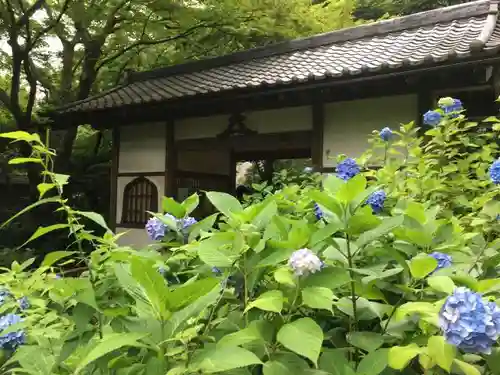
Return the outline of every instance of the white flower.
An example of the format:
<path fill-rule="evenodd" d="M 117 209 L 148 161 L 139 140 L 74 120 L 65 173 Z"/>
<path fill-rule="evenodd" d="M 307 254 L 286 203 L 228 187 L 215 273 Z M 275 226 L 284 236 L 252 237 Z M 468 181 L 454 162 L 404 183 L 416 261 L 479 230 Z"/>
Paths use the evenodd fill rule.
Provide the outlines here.
<path fill-rule="evenodd" d="M 294 270 L 295 274 L 299 276 L 303 276 L 320 271 L 323 266 L 323 262 L 319 258 L 318 256 L 314 254 L 311 250 L 307 249 L 301 249 L 294 252 L 291 256 L 289 260 L 289 266 Z"/>

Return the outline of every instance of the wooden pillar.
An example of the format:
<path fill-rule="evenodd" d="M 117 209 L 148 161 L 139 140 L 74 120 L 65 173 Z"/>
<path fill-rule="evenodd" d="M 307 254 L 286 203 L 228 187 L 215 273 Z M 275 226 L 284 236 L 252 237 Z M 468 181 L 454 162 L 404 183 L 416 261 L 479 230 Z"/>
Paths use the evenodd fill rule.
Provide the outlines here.
<path fill-rule="evenodd" d="M 322 100 L 320 91 L 314 95 L 313 103 L 311 107 L 312 111 L 312 129 L 311 152 L 311 156 L 313 165 L 316 170 L 321 170 L 323 166 L 323 148 L 324 126 L 325 118 L 324 107 L 324 103 Z"/>
<path fill-rule="evenodd" d="M 172 120 L 168 120 L 166 124 L 165 135 L 166 133 L 165 174 L 165 184 L 164 182 L 166 196 L 175 198 L 176 194 L 176 189 L 177 185 L 176 182 L 177 160 L 177 150 L 175 142 L 175 122 Z"/>
<path fill-rule="evenodd" d="M 109 225 L 110 229 L 114 231 L 116 230 L 117 218 L 117 200 L 118 178 L 119 165 L 120 143 L 120 129 L 118 126 L 114 126 L 112 130 L 112 155 L 111 157 L 112 161 L 111 165 L 110 182 L 110 202 Z"/>

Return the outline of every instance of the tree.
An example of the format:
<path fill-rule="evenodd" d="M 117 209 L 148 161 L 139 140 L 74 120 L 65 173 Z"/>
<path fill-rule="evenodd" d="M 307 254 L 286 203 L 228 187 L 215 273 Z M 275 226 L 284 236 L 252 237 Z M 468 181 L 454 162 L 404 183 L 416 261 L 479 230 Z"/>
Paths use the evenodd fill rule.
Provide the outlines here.
<path fill-rule="evenodd" d="M 329 30 L 351 24 L 352 1 L 348 0 L 331 1 L 327 6 L 311 7 L 309 0 L 201 0 L 197 1 L 163 0 L 142 1 L 134 0 L 39 0 L 32 2 L 25 0 L 0 0 L 0 11 L 4 22 L 0 29 L 0 38 L 7 42 L 9 50 L 1 52 L 0 69 L 9 70 L 11 78 L 8 89 L 0 89 L 0 102 L 12 115 L 18 129 L 32 131 L 37 109 L 43 106 L 56 106 L 76 100 L 84 99 L 93 93 L 116 85 L 127 69 L 149 69 L 163 65 L 225 53 L 268 43 Z M 76 127 L 67 130 L 59 146 L 58 169 L 67 170 L 77 131 Z M 22 103 L 20 93 L 24 87 L 28 91 L 27 103 Z M 37 182 L 37 172 L 31 169 L 30 181 Z"/>

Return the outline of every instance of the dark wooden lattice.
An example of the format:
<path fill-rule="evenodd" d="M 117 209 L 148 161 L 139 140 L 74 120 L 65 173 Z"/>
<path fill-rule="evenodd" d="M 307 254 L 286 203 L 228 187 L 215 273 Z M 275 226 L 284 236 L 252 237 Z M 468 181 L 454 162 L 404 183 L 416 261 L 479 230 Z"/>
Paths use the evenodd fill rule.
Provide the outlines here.
<path fill-rule="evenodd" d="M 146 211 L 157 212 L 158 210 L 158 191 L 156 185 L 148 179 L 144 177 L 138 177 L 126 185 L 124 191 L 123 206 L 122 219 L 122 223 L 127 224 L 135 224 L 140 225 L 145 224 L 148 219 L 149 215 Z"/>

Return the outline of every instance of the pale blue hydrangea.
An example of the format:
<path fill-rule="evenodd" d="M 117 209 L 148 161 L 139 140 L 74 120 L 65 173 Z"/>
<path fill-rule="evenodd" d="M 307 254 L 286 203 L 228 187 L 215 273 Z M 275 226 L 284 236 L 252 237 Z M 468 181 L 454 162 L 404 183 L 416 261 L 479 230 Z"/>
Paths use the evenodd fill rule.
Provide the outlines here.
<path fill-rule="evenodd" d="M 215 267 L 212 267 L 212 273 L 216 274 L 214 275 L 218 275 L 222 274 L 222 272 L 219 268 Z"/>
<path fill-rule="evenodd" d="M 346 181 L 357 175 L 360 171 L 360 167 L 359 166 L 354 159 L 350 158 L 346 158 L 341 162 L 337 165 L 336 169 L 337 175 L 340 178 Z"/>
<path fill-rule="evenodd" d="M 452 264 L 452 258 L 450 255 L 439 252 L 434 252 L 429 255 L 438 261 L 437 262 L 437 266 L 434 272 L 444 268 L 450 267 Z"/>
<path fill-rule="evenodd" d="M 390 141 L 391 140 L 393 136 L 393 132 L 392 131 L 389 127 L 386 127 L 382 129 L 379 134 L 382 140 L 386 142 Z"/>
<path fill-rule="evenodd" d="M 156 241 L 163 239 L 165 235 L 166 230 L 166 226 L 160 219 L 156 217 L 151 217 L 146 224 L 146 230 L 151 240 Z"/>
<path fill-rule="evenodd" d="M 18 330 L 16 331 L 9 332 L 0 336 L 0 348 L 7 350 L 14 350 L 21 345 L 25 343 L 26 339 L 26 336 L 23 330 Z M 22 318 L 15 314 L 8 314 L 0 317 L 0 332 L 15 324 L 22 322 Z"/>
<path fill-rule="evenodd" d="M 291 256 L 288 263 L 297 276 L 304 276 L 320 271 L 323 266 L 323 262 L 319 258 L 318 256 L 308 249 L 301 249 L 294 252 Z"/>
<path fill-rule="evenodd" d="M 314 203 L 314 213 L 315 215 L 317 220 L 318 220 L 322 219 L 323 215 L 323 212 L 317 203 Z"/>
<path fill-rule="evenodd" d="M 454 345 L 465 352 L 474 353 L 482 353 L 487 354 L 491 353 L 491 349 L 498 339 L 500 334 L 500 310 L 496 304 L 491 302 L 485 302 L 481 295 L 463 287 L 458 287 L 446 300 L 439 313 L 439 323 L 445 338 L 449 343 Z"/>
<path fill-rule="evenodd" d="M 158 268 L 158 272 L 162 275 L 160 276 L 166 277 L 167 275 L 167 269 L 165 267 L 161 266 Z"/>
<path fill-rule="evenodd" d="M 490 167 L 489 172 L 491 180 L 494 184 L 500 184 L 500 159 L 495 160 Z"/>
<path fill-rule="evenodd" d="M 386 198 L 386 194 L 383 190 L 379 190 L 374 192 L 367 198 L 366 203 L 370 205 L 374 213 L 379 213 L 383 211 L 384 205 Z"/>
<path fill-rule="evenodd" d="M 19 306 L 21 310 L 25 310 L 29 309 L 31 305 L 30 304 L 28 298 L 25 296 L 21 298 L 18 301 Z"/>
<path fill-rule="evenodd" d="M 311 167 L 305 167 L 303 171 L 303 172 L 308 174 L 313 172 L 313 168 Z"/>
<path fill-rule="evenodd" d="M 432 126 L 436 126 L 440 123 L 442 116 L 438 111 L 431 111 L 433 110 L 426 112 L 423 116 L 423 120 L 424 124 Z"/>
<path fill-rule="evenodd" d="M 156 217 L 151 217 L 148 221 L 146 225 L 146 230 L 150 238 L 154 241 L 162 240 L 170 229 L 168 226 L 163 223 L 163 221 Z M 174 222 L 177 228 L 185 234 L 189 228 L 198 222 L 195 218 L 189 216 L 185 218 L 179 219 L 170 214 L 166 213 L 164 217 L 168 218 Z"/>

